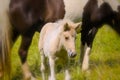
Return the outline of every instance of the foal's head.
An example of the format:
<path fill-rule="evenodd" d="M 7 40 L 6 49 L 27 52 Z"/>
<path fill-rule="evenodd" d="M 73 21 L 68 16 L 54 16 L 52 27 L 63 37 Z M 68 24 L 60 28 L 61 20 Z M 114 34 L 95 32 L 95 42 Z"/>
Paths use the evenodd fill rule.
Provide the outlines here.
<path fill-rule="evenodd" d="M 70 21 L 66 21 L 64 24 L 63 28 L 63 32 L 62 32 L 61 36 L 60 40 L 61 38 L 60 42 L 61 40 L 61 45 L 65 48 L 68 54 L 68 56 L 73 57 L 77 56 L 76 55 L 75 45 L 76 33 L 78 33 L 79 30 L 80 32 L 80 27 L 81 23 L 74 23 Z"/>

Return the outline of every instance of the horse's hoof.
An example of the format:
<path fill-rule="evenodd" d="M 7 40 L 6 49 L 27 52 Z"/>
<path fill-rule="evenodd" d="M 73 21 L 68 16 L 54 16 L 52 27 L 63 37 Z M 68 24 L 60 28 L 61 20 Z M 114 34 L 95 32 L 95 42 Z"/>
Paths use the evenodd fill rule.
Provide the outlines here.
<path fill-rule="evenodd" d="M 56 80 L 56 79 L 51 77 L 50 75 L 48 78 L 48 80 Z"/>

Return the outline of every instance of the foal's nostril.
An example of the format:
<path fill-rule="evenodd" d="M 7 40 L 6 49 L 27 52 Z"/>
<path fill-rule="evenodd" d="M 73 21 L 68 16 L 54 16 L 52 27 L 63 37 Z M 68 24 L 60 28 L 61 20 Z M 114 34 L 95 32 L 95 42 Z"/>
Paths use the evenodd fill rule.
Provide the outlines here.
<path fill-rule="evenodd" d="M 76 52 L 74 52 L 70 50 L 68 52 L 68 56 L 72 58 L 73 58 L 77 55 Z"/>
<path fill-rule="evenodd" d="M 76 53 L 72 53 L 71 56 L 71 58 L 74 58 L 76 55 Z"/>
<path fill-rule="evenodd" d="M 76 55 L 76 53 L 70 52 L 69 55 L 69 57 L 74 58 Z"/>

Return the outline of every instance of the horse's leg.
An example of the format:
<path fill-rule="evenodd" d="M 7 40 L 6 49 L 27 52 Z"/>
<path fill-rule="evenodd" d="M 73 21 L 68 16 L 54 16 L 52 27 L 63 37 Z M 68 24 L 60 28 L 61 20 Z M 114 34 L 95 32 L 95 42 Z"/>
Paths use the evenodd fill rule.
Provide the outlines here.
<path fill-rule="evenodd" d="M 84 53 L 83 55 L 85 46 L 81 43 L 81 52 L 80 59 L 80 63 L 84 62 L 83 61 Z M 82 64 L 81 65 L 82 67 Z"/>
<path fill-rule="evenodd" d="M 89 67 L 89 56 L 91 48 L 92 47 L 87 46 L 87 44 L 83 45 L 84 47 L 84 53 L 81 53 L 81 57 L 82 61 L 81 59 L 82 63 L 82 71 L 86 71 Z"/>
<path fill-rule="evenodd" d="M 46 80 L 46 77 L 45 73 L 46 67 L 45 68 L 46 62 L 45 56 L 43 50 L 40 50 L 41 60 L 41 70 L 42 76 L 42 80 Z"/>
<path fill-rule="evenodd" d="M 15 42 L 18 38 L 20 34 L 16 29 L 13 29 L 12 32 L 12 36 L 13 46 Z"/>
<path fill-rule="evenodd" d="M 68 58 L 66 62 L 67 63 L 63 63 L 66 64 L 65 67 L 65 80 L 71 80 L 71 78 L 69 70 L 70 63 L 70 59 Z"/>
<path fill-rule="evenodd" d="M 96 34 L 98 30 L 98 28 L 93 27 L 93 28 L 89 30 L 87 34 L 85 33 L 87 32 L 82 31 L 81 36 L 81 49 L 82 47 L 81 53 L 82 51 L 80 58 L 81 56 L 82 70 L 83 71 L 84 71 L 88 70 L 89 66 L 89 57 L 92 46 L 93 41 Z M 84 35 L 84 36 L 83 37 L 83 35 Z"/>
<path fill-rule="evenodd" d="M 29 36 L 26 36 L 22 35 L 22 40 L 21 45 L 19 49 L 19 54 L 22 64 L 22 68 L 25 80 L 28 80 L 32 79 L 32 75 L 30 71 L 29 72 L 29 68 L 26 60 L 27 58 L 28 49 L 31 43 L 33 35 Z"/>
<path fill-rule="evenodd" d="M 65 80 L 71 80 L 71 78 L 68 68 L 66 68 L 65 71 Z"/>
<path fill-rule="evenodd" d="M 50 56 L 49 55 L 49 59 L 50 71 L 50 75 L 49 80 L 56 80 L 55 75 L 55 61 L 54 57 Z"/>

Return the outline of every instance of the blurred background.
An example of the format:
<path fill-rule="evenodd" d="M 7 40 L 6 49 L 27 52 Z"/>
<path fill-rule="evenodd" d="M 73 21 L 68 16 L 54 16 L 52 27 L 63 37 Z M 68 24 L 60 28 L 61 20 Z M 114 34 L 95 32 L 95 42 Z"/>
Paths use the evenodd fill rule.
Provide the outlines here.
<path fill-rule="evenodd" d="M 74 60 L 72 60 L 71 67 L 70 66 L 71 71 L 70 71 L 72 76 L 72 80 L 120 80 L 120 36 L 113 30 L 107 25 L 105 25 L 101 28 L 100 28 L 94 40 L 93 47 L 90 56 L 90 67 L 88 72 L 86 73 L 82 73 L 80 66 L 80 64 L 78 64 L 80 53 L 80 40 L 81 34 L 79 34 L 77 35 L 76 46 L 77 53 L 78 53 Z M 28 58 L 27 58 L 30 69 L 32 73 L 36 78 L 38 80 L 43 80 L 41 79 L 40 64 L 40 54 L 38 50 L 38 45 L 39 33 L 36 32 L 33 38 L 32 43 L 29 50 L 28 54 Z M 20 44 L 21 40 L 21 36 L 19 36 L 19 37 L 14 45 L 12 49 L 11 57 L 12 67 L 12 80 L 23 80 L 23 76 L 22 72 L 20 59 L 18 55 L 18 51 Z M 62 67 L 58 67 L 56 71 L 57 76 L 57 80 L 64 80 L 64 71 L 60 68 Z M 3 14 L 2 11 L 4 3 L 3 5 L 1 1 L 0 2 L 0 16 L 4 15 Z M 3 23 L 4 19 L 0 17 L 0 33 L 1 31 L 1 23 Z M 9 1 L 7 0 L 2 0 L 5 1 Z"/>

